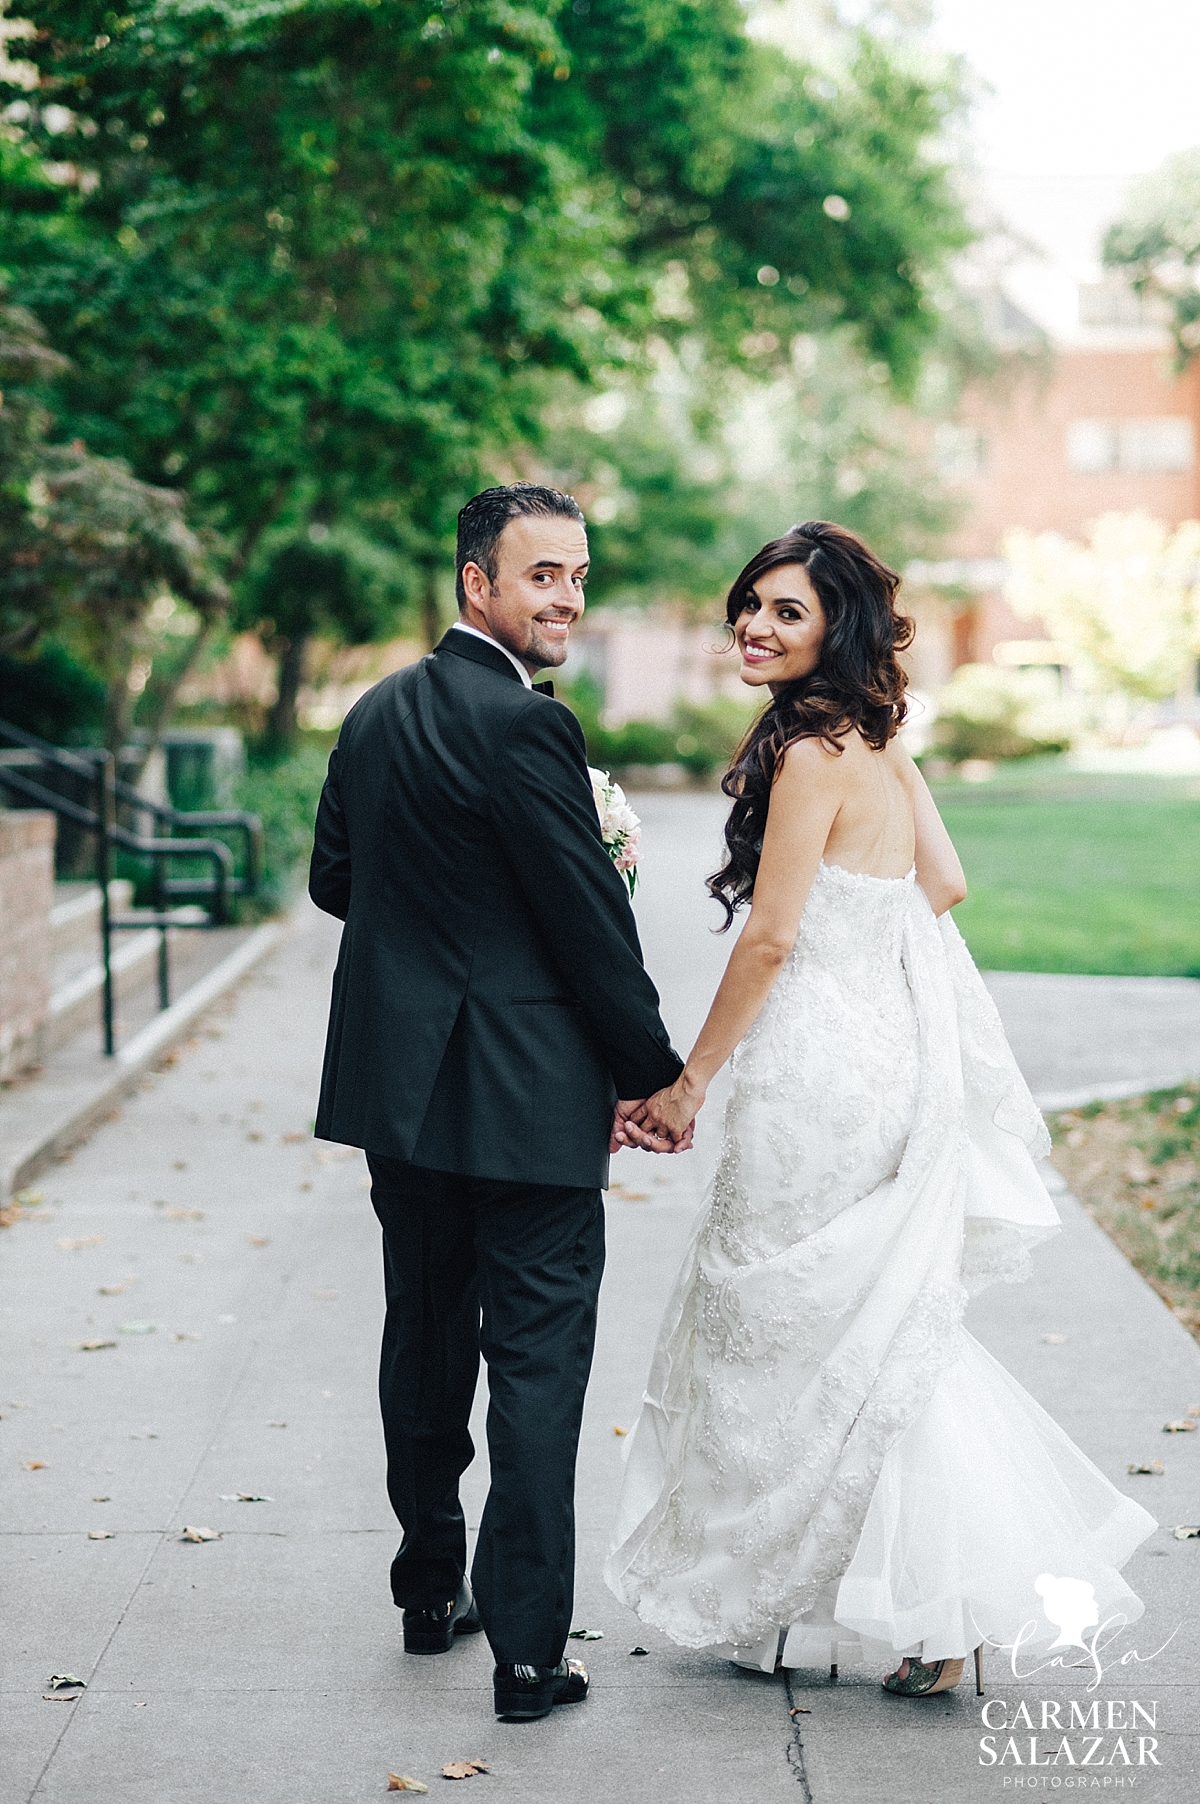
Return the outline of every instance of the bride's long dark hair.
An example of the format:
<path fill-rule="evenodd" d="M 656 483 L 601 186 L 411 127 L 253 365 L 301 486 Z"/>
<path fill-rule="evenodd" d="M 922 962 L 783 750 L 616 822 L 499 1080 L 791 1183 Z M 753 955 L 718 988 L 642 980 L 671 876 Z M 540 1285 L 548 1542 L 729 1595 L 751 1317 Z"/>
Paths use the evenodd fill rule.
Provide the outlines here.
<path fill-rule="evenodd" d="M 904 721 L 907 677 L 896 655 L 911 642 L 915 626 L 895 608 L 900 577 L 880 561 L 856 534 L 835 524 L 817 521 L 801 524 L 764 546 L 739 574 L 727 596 L 726 617 L 731 630 L 750 602 L 756 581 L 773 568 L 795 564 L 803 566 L 822 605 L 827 625 L 816 668 L 774 695 L 740 744 L 721 787 L 734 801 L 724 830 L 728 854 L 723 868 L 707 880 L 707 887 L 727 913 L 721 932 L 730 928 L 736 911 L 752 898 L 772 787 L 789 745 L 800 739 L 814 736 L 840 755 L 845 735 L 856 728 L 869 746 L 881 751 Z"/>

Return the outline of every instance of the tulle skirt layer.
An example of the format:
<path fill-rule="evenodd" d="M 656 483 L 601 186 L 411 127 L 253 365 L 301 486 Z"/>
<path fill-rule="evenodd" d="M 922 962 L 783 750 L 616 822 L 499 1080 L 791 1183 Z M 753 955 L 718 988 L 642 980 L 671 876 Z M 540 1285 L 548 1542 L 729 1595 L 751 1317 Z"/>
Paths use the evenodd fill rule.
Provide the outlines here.
<path fill-rule="evenodd" d="M 961 1358 L 940 1375 L 928 1405 L 892 1446 L 885 1458 L 856 1550 L 845 1574 L 803 1618 L 787 1626 L 782 1658 L 790 1668 L 916 1653 L 929 1660 L 966 1655 L 980 1642 L 1043 1653 L 1068 1631 L 1077 1637 L 1116 1617 L 1132 1623 L 1144 1608 L 1118 1571 L 1156 1523 L 1140 1505 L 1119 1493 L 1054 1421 L 973 1337 L 961 1330 Z M 779 1637 L 769 1632 L 757 1646 L 735 1650 L 741 1663 L 772 1670 Z"/>

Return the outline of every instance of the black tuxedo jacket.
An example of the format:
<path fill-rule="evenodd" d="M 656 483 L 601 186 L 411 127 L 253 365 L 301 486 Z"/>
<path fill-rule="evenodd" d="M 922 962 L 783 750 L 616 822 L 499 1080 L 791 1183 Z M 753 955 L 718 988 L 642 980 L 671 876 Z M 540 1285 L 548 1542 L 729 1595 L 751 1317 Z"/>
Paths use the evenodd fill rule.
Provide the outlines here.
<path fill-rule="evenodd" d="M 644 1096 L 673 1081 L 682 1067 L 659 1016 L 657 993 L 644 968 L 626 886 L 603 848 L 580 727 L 567 707 L 525 687 L 503 652 L 453 628 L 431 655 L 378 683 L 348 714 L 331 759 L 317 818 L 309 888 L 315 904 L 346 922 L 335 977 L 316 1135 L 438 1170 L 522 1182 L 591 1187 L 607 1184 L 607 1144 L 614 1098 Z"/>

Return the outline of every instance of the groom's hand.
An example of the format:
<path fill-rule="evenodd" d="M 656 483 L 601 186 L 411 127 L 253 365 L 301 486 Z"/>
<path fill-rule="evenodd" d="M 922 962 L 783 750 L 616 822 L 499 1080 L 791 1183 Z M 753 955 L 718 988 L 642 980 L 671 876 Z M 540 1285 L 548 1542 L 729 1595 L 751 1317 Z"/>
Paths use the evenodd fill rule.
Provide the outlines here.
<path fill-rule="evenodd" d="M 630 1128 L 630 1118 L 645 1107 L 645 1099 L 632 1099 L 628 1100 L 618 1100 L 615 1106 L 609 1145 L 610 1156 L 625 1147 L 637 1144 L 633 1139 L 626 1137 Z"/>

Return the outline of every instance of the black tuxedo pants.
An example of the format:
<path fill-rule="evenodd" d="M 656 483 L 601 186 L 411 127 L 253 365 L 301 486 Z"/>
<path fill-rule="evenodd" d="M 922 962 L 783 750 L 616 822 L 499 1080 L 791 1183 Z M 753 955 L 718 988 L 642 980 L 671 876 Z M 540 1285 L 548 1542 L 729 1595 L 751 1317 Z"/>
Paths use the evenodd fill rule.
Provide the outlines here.
<path fill-rule="evenodd" d="M 485 1631 L 497 1661 L 552 1665 L 561 1659 L 571 1621 L 574 1574 L 574 1471 L 583 1402 L 593 1352 L 597 1298 L 604 1260 L 603 1206 L 599 1190 L 533 1185 L 458 1176 L 368 1154 L 373 1203 L 383 1229 L 387 1305 L 379 1380 L 390 1500 L 405 1533 L 391 1570 L 393 1600 L 403 1608 L 425 1609 L 455 1596 L 466 1565 L 466 1533 L 458 1482 L 475 1454 L 468 1428 L 481 1352 L 488 1368 L 489 1402 L 487 1428 L 491 1481 L 470 1576 Z"/>

